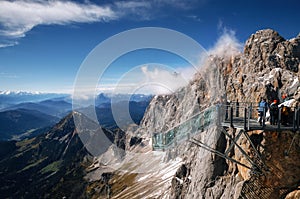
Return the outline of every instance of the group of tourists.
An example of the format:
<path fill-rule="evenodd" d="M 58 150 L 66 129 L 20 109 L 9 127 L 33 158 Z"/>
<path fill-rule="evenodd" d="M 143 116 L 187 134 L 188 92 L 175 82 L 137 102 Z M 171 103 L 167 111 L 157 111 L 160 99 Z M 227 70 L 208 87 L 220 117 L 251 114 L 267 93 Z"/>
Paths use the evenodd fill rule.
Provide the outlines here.
<path fill-rule="evenodd" d="M 258 106 L 258 111 L 259 115 L 258 122 L 262 125 L 264 124 L 265 120 L 269 120 L 271 125 L 277 125 L 278 123 L 279 111 L 281 111 L 281 124 L 286 125 L 290 123 L 290 118 L 289 118 L 291 111 L 290 107 L 283 105 L 279 105 L 279 100 L 276 99 L 272 100 L 268 103 L 265 98 L 262 98 Z M 282 96 L 283 102 L 288 100 L 285 94 Z"/>

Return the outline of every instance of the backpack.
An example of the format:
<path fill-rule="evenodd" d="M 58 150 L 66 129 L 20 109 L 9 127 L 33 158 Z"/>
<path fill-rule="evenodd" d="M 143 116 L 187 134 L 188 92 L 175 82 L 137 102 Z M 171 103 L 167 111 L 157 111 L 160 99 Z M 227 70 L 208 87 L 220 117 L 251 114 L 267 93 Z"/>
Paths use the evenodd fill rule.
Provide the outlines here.
<path fill-rule="evenodd" d="M 277 110 L 278 112 L 278 105 L 274 103 L 273 102 L 270 106 L 270 110 L 275 113 Z"/>
<path fill-rule="evenodd" d="M 283 115 L 288 115 L 288 107 L 284 106 L 283 105 L 282 112 Z"/>

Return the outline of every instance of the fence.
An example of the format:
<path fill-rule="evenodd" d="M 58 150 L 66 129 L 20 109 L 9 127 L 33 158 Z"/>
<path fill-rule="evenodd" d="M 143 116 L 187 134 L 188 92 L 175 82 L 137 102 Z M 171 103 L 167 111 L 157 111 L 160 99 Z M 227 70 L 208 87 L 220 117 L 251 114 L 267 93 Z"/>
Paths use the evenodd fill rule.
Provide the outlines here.
<path fill-rule="evenodd" d="M 221 105 L 222 112 L 226 114 L 220 115 L 221 119 L 220 119 L 223 126 L 228 126 L 232 127 L 236 126 L 240 128 L 241 126 L 245 130 L 249 131 L 252 130 L 274 130 L 279 131 L 286 130 L 290 130 L 294 131 L 299 130 L 299 107 L 289 108 L 288 106 L 288 111 L 283 115 L 283 107 L 278 107 L 278 112 L 274 115 L 276 122 L 276 127 L 274 124 L 266 126 L 266 121 L 270 119 L 270 113 L 266 111 L 268 111 L 269 107 L 265 108 L 260 108 L 254 103 L 250 102 L 242 102 L 240 103 L 233 103 L 225 105 Z M 261 119 L 261 125 L 258 124 L 259 112 L 259 108 L 263 112 Z"/>
<path fill-rule="evenodd" d="M 194 134 L 201 132 L 209 128 L 210 126 L 215 125 L 226 127 L 230 127 L 235 128 L 235 127 L 244 129 L 245 131 L 258 130 L 276 130 L 274 131 L 290 130 L 294 131 L 299 130 L 300 117 L 299 116 L 299 107 L 295 108 L 286 119 L 289 122 L 283 125 L 282 126 L 283 118 L 281 112 L 281 108 L 279 108 L 278 115 L 278 121 L 277 126 L 271 125 L 266 126 L 265 123 L 266 119 L 265 117 L 267 109 L 263 109 L 263 115 L 260 126 L 257 122 L 259 114 L 259 108 L 256 104 L 258 103 L 244 102 L 240 102 L 227 105 L 220 104 L 211 106 L 205 109 L 199 113 L 193 116 L 189 119 L 164 132 L 154 133 L 152 137 L 152 144 L 153 150 L 163 150 L 168 148 L 179 143 L 188 139 Z"/>
<path fill-rule="evenodd" d="M 152 144 L 153 150 L 163 150 L 168 148 L 173 145 L 175 145 L 185 140 L 189 139 L 191 135 L 198 133 L 203 131 L 213 124 L 215 124 L 215 123 L 217 116 L 217 106 L 212 106 L 208 108 L 193 116 L 189 119 L 166 131 L 167 132 L 154 133 L 152 139 Z"/>

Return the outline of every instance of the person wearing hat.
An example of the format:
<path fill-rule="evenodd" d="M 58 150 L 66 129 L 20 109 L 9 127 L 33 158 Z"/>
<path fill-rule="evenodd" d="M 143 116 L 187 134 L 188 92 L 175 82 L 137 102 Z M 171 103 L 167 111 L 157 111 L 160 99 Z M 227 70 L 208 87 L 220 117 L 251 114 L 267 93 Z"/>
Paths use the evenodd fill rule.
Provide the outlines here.
<path fill-rule="evenodd" d="M 279 111 L 278 106 L 278 102 L 276 99 L 271 103 L 270 108 L 270 124 L 272 125 L 276 125 L 278 121 L 278 115 Z"/>
<path fill-rule="evenodd" d="M 282 97 L 283 102 L 288 101 L 289 100 L 287 96 L 287 94 L 283 94 Z"/>

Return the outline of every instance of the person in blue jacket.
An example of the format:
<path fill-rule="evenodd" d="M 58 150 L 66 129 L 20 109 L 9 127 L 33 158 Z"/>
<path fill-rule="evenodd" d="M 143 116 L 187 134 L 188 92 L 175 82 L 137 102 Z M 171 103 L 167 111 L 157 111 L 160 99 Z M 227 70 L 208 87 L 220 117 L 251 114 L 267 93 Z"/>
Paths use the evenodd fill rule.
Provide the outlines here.
<path fill-rule="evenodd" d="M 268 102 L 267 104 L 266 99 L 263 98 L 259 103 L 258 111 L 259 113 L 259 118 L 258 120 L 261 126 L 264 125 L 265 121 L 263 120 L 265 120 L 265 116 L 268 109 Z"/>

